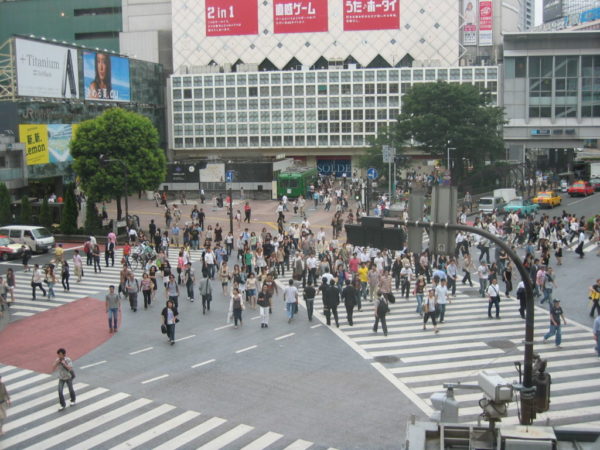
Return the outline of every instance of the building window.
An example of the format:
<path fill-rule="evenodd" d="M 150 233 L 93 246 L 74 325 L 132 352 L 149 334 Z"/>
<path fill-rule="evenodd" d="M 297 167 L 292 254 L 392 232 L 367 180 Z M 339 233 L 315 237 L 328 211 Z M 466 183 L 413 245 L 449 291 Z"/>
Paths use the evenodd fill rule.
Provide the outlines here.
<path fill-rule="evenodd" d="M 594 56 L 582 56 L 582 102 L 581 113 L 582 117 L 600 117 L 600 55 Z"/>

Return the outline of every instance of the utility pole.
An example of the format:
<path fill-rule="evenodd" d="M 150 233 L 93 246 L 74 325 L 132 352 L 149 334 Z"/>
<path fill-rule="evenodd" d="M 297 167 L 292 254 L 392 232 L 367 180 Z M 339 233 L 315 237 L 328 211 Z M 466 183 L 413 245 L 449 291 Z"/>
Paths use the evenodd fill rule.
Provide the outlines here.
<path fill-rule="evenodd" d="M 232 204 L 233 206 L 232 189 L 231 185 L 230 183 L 228 191 L 229 201 L 229 218 L 230 228 L 230 232 L 233 236 L 233 213 Z"/>

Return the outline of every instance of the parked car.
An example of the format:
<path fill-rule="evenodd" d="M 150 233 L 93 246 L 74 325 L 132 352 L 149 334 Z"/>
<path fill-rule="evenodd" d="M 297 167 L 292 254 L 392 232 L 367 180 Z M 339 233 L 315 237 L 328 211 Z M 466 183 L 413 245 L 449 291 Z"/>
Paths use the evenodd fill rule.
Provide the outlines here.
<path fill-rule="evenodd" d="M 540 206 L 534 203 L 530 200 L 525 200 L 520 197 L 511 201 L 504 206 L 504 211 L 508 213 L 517 212 L 519 216 L 527 216 L 531 214 L 535 214 L 539 210 Z"/>
<path fill-rule="evenodd" d="M 537 196 L 532 199 L 532 202 L 539 205 L 541 207 L 545 207 L 552 208 L 556 206 L 561 206 L 562 199 L 559 194 L 554 191 L 544 191 L 538 193 Z"/>
<path fill-rule="evenodd" d="M 9 237 L 4 235 L 0 235 L 0 259 L 3 261 L 13 258 L 17 258 L 21 257 L 22 253 L 22 245 L 14 242 Z"/>
<path fill-rule="evenodd" d="M 501 196 L 493 196 L 489 197 L 483 197 L 479 199 L 478 206 L 479 211 L 485 214 L 491 214 L 496 210 L 501 211 L 503 207 L 506 203 Z"/>
<path fill-rule="evenodd" d="M 34 252 L 40 253 L 47 252 L 54 247 L 55 243 L 54 237 L 46 228 L 38 226 L 18 225 L 8 225 L 0 228 L 0 235 L 5 235 L 18 244 L 26 244 Z"/>
<path fill-rule="evenodd" d="M 591 184 L 595 191 L 600 191 L 600 179 L 599 177 L 595 177 L 590 179 L 590 184 Z"/>
<path fill-rule="evenodd" d="M 572 184 L 568 189 L 568 194 L 572 197 L 577 195 L 584 196 L 592 195 L 594 193 L 594 189 L 589 182 L 580 180 Z"/>

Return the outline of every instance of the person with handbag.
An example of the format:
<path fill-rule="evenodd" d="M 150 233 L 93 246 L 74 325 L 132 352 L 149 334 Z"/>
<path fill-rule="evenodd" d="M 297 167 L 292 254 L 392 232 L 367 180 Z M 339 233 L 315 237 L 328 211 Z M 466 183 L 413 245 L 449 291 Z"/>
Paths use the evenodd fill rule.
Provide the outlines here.
<path fill-rule="evenodd" d="M 76 402 L 76 395 L 73 386 L 73 380 L 75 376 L 72 360 L 68 357 L 66 357 L 66 350 L 60 347 L 57 351 L 57 357 L 52 368 L 52 372 L 58 371 L 57 375 L 59 380 L 58 387 L 58 391 L 60 406 L 59 411 L 63 411 L 66 407 L 66 403 L 63 392 L 65 383 L 68 387 L 70 398 L 70 406 L 75 406 Z"/>
<path fill-rule="evenodd" d="M 208 311 L 210 311 L 210 303 L 212 299 L 212 286 L 208 277 L 208 273 L 204 272 L 202 280 L 199 284 L 199 295 L 201 296 L 203 313 L 204 315 Z"/>
<path fill-rule="evenodd" d="M 497 279 L 494 277 L 491 281 L 491 283 L 487 289 L 487 294 L 489 299 L 488 308 L 488 318 L 492 318 L 492 306 L 495 306 L 496 315 L 496 319 L 500 319 L 500 287 L 498 286 Z"/>
<path fill-rule="evenodd" d="M 386 320 L 386 316 L 390 309 L 387 297 L 384 293 L 378 290 L 374 305 L 374 309 L 375 321 L 372 330 L 377 333 L 379 323 L 381 320 L 382 331 L 383 329 L 384 336 L 388 336 L 388 332 Z"/>
<path fill-rule="evenodd" d="M 434 327 L 434 331 L 436 334 L 440 332 L 437 327 L 436 318 L 436 313 L 437 305 L 435 289 L 429 289 L 427 298 L 423 304 L 423 330 L 426 330 L 426 325 L 430 317 Z"/>
<path fill-rule="evenodd" d="M 592 304 L 592 308 L 590 312 L 590 317 L 594 317 L 595 310 L 600 316 L 600 279 L 597 279 L 596 283 L 589 288 L 589 298 Z"/>
<path fill-rule="evenodd" d="M 171 345 L 174 345 L 175 341 L 175 326 L 178 321 L 179 323 L 178 315 L 178 311 L 173 301 L 170 298 L 166 303 L 166 304 L 161 313 L 162 320 L 162 324 L 161 329 L 167 336 Z"/>

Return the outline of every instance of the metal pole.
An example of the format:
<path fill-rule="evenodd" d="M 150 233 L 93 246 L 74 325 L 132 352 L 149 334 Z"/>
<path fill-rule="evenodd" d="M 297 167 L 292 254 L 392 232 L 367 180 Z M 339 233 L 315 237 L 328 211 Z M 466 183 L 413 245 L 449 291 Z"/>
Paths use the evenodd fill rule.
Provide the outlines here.
<path fill-rule="evenodd" d="M 391 161 L 388 161 L 388 177 L 389 193 L 389 197 L 390 203 L 391 205 L 392 193 L 392 178 L 391 180 L 392 174 L 392 168 Z"/>
<path fill-rule="evenodd" d="M 129 224 L 128 195 L 128 173 L 127 166 L 121 161 L 124 167 L 124 186 L 125 204 L 126 228 Z"/>
<path fill-rule="evenodd" d="M 465 225 L 457 224 L 447 224 L 407 221 L 396 219 L 387 219 L 385 218 L 381 221 L 386 224 L 400 225 L 423 228 L 432 230 L 437 229 L 460 231 L 477 234 L 482 236 L 493 242 L 504 250 L 514 263 L 520 274 L 525 286 L 526 312 L 524 350 L 523 390 L 521 392 L 521 414 L 520 421 L 521 425 L 531 425 L 535 416 L 534 399 L 535 401 L 535 388 L 533 385 L 533 355 L 534 333 L 534 311 L 533 286 L 528 272 L 522 263 L 518 255 L 503 241 L 495 235 L 481 229 Z"/>
<path fill-rule="evenodd" d="M 233 218 L 232 207 L 233 203 L 232 194 L 232 189 L 231 184 L 230 184 L 228 192 L 229 198 L 229 216 L 230 228 L 230 232 L 233 236 Z"/>

